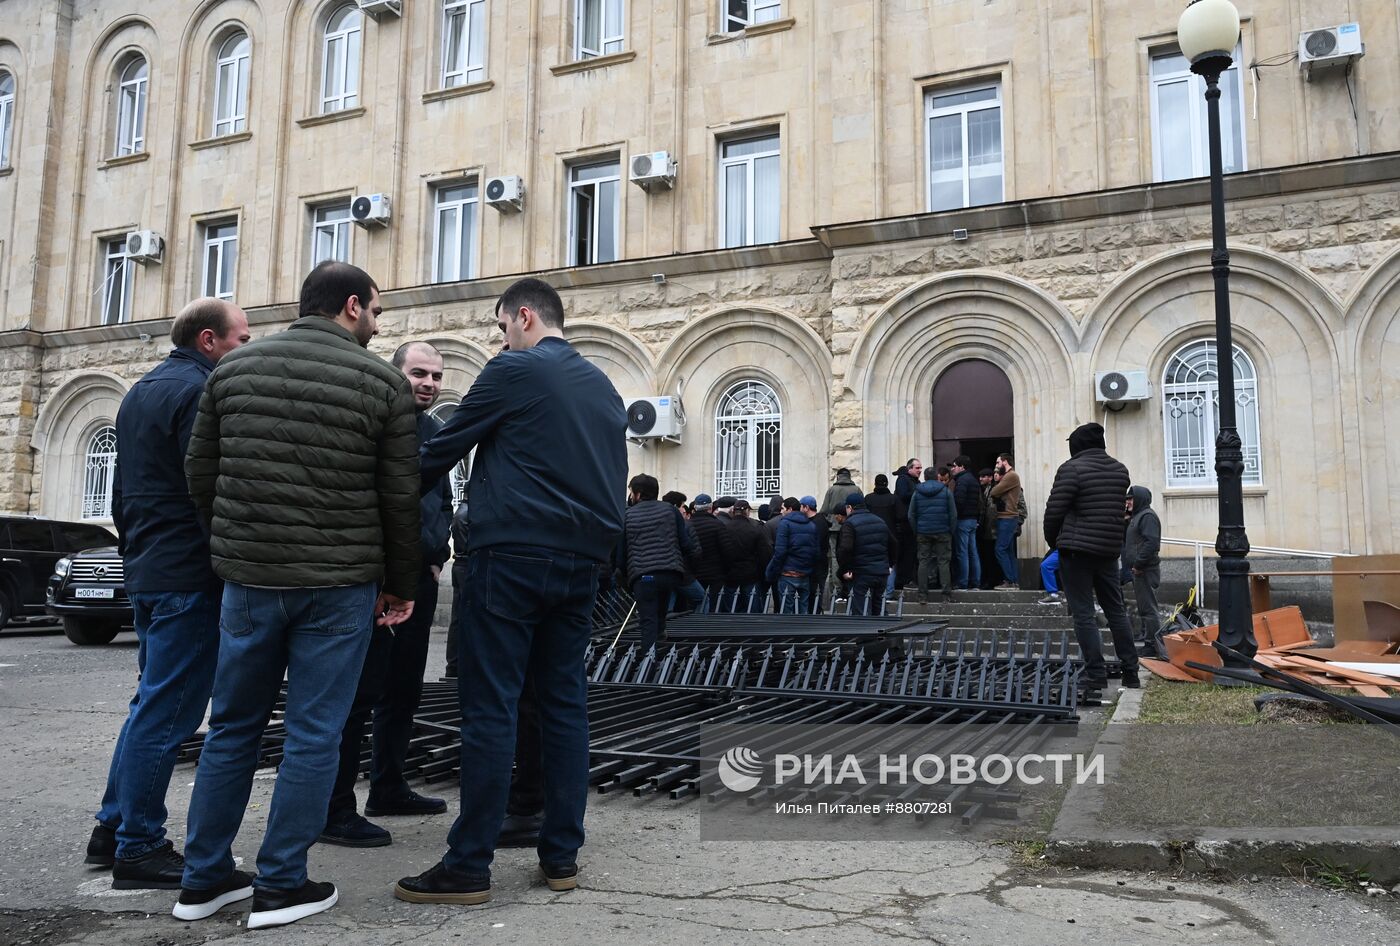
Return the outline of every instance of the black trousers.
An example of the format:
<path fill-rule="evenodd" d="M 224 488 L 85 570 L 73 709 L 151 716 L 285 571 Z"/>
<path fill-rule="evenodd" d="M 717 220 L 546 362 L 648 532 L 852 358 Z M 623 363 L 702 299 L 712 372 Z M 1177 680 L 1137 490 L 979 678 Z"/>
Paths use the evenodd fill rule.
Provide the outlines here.
<path fill-rule="evenodd" d="M 1118 556 L 1096 556 L 1085 553 L 1060 550 L 1060 574 L 1063 591 L 1073 618 L 1076 637 L 1086 666 L 1085 671 L 1088 679 L 1101 684 L 1107 681 L 1106 667 L 1102 652 L 1101 634 L 1094 615 L 1095 597 L 1108 620 L 1115 651 L 1125 674 L 1137 673 L 1138 661 L 1131 628 L 1123 597 Z"/>
<path fill-rule="evenodd" d="M 650 575 L 642 575 L 632 584 L 632 591 L 636 604 L 643 653 L 663 638 L 671 596 L 680 579 L 679 575 L 667 571 Z"/>
<path fill-rule="evenodd" d="M 375 627 L 358 684 L 355 699 L 341 736 L 339 765 L 328 809 L 329 817 L 356 811 L 355 785 L 362 755 L 365 730 L 372 718 L 372 761 L 370 775 L 370 794 L 385 799 L 407 788 L 403 772 L 413 724 L 421 697 L 430 634 L 438 595 L 438 585 L 425 566 L 416 593 L 413 616 L 394 628 Z"/>

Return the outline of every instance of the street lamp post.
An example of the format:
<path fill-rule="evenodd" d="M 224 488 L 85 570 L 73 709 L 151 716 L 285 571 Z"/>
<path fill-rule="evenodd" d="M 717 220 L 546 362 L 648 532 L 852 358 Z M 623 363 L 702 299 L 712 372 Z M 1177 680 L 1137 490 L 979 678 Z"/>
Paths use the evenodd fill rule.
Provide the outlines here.
<path fill-rule="evenodd" d="M 1214 288 L 1219 421 L 1215 445 L 1219 524 L 1216 544 L 1219 585 L 1219 643 L 1252 658 L 1256 651 L 1248 585 L 1249 567 L 1249 543 L 1244 524 L 1242 486 L 1244 464 L 1241 440 L 1237 429 L 1231 318 L 1229 295 L 1229 255 L 1226 243 L 1223 185 L 1223 167 L 1219 108 L 1219 76 L 1230 66 L 1240 34 L 1239 13 L 1229 0 L 1192 0 L 1179 20 L 1178 39 L 1183 54 L 1191 63 L 1191 70 L 1202 77 L 1206 83 L 1212 228 L 1212 272 Z M 1240 662 L 1226 654 L 1223 658 L 1226 667 Z"/>

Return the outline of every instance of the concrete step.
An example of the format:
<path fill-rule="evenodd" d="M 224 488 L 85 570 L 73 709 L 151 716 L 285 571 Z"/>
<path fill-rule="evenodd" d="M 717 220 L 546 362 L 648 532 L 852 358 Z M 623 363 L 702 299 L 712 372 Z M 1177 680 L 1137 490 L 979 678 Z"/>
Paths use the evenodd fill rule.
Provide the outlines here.
<path fill-rule="evenodd" d="M 1016 629 L 1068 630 L 1073 628 L 1073 622 L 1068 616 L 1051 614 L 1028 616 L 982 615 L 946 615 L 934 611 L 926 616 L 935 620 L 946 621 L 949 627 L 956 628 L 997 630 Z M 907 607 L 904 613 L 905 618 L 920 616 L 912 613 Z"/>
<path fill-rule="evenodd" d="M 956 601 L 947 604 L 935 596 L 932 600 L 922 604 L 905 598 L 905 612 L 918 611 L 925 611 L 942 615 L 1031 616 L 1040 614 L 1053 615 L 1065 613 L 1065 607 L 1061 604 L 1042 605 L 1035 603 L 991 603 L 976 601 Z"/>

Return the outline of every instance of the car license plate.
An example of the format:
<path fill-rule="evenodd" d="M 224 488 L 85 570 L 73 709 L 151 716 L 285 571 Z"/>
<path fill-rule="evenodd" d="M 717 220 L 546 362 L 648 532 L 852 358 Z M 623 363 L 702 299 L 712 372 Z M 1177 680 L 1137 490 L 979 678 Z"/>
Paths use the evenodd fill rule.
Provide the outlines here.
<path fill-rule="evenodd" d="M 74 597 L 80 599 L 114 599 L 115 593 L 114 589 L 110 588 L 78 588 L 74 590 Z"/>

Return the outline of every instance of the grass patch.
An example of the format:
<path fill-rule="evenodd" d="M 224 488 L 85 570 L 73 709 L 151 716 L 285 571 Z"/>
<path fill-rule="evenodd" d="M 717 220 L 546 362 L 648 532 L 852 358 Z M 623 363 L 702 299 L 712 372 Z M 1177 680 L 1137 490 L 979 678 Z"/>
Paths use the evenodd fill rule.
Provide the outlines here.
<path fill-rule="evenodd" d="M 1371 876 L 1367 871 L 1346 865 L 1335 864 L 1326 860 L 1308 860 L 1303 863 L 1303 878 L 1307 881 L 1332 890 L 1362 892 L 1370 886 Z"/>
<path fill-rule="evenodd" d="M 1258 695 L 1279 692 L 1270 688 L 1251 686 L 1234 687 L 1200 683 L 1181 683 L 1153 679 L 1147 683 L 1138 718 L 1138 722 L 1153 724 L 1187 724 L 1254 725 L 1260 721 L 1253 701 Z"/>

